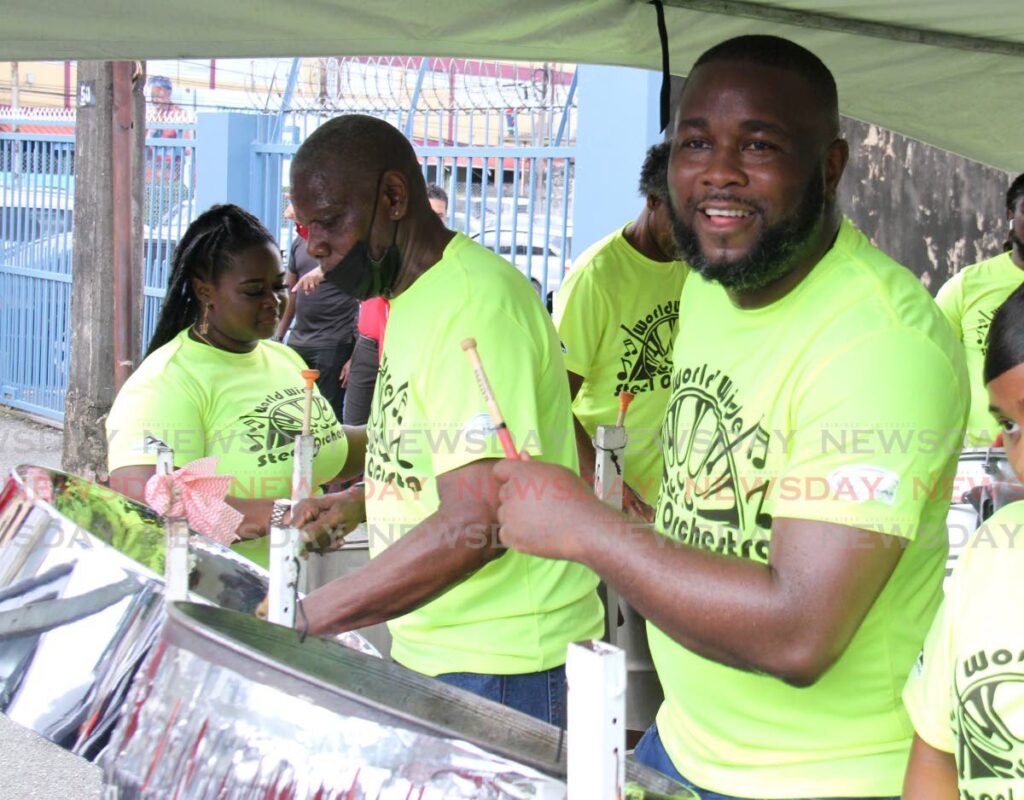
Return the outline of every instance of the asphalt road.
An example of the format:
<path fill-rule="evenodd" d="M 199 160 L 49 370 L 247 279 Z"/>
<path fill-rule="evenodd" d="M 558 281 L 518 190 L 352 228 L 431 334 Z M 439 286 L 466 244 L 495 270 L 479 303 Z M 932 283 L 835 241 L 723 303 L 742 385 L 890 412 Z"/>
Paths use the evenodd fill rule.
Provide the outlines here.
<path fill-rule="evenodd" d="M 34 733 L 18 726 L 0 713 L 0 796 L 5 800 L 52 800 L 59 798 L 70 800 L 99 800 L 101 796 L 101 774 L 99 768 L 43 739 Z"/>
<path fill-rule="evenodd" d="M 24 463 L 56 468 L 60 466 L 63 436 L 61 430 L 45 425 L 36 423 L 0 404 L 0 475 L 5 477 L 13 466 Z"/>

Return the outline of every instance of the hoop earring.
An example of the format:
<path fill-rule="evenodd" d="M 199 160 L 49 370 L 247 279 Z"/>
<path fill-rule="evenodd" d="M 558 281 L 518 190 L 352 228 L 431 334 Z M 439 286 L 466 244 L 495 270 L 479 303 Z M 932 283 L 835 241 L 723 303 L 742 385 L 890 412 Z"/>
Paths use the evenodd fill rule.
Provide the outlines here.
<path fill-rule="evenodd" d="M 202 336 L 208 335 L 209 326 L 208 317 L 210 305 L 208 304 L 204 304 L 201 318 L 197 327 L 197 332 Z"/>

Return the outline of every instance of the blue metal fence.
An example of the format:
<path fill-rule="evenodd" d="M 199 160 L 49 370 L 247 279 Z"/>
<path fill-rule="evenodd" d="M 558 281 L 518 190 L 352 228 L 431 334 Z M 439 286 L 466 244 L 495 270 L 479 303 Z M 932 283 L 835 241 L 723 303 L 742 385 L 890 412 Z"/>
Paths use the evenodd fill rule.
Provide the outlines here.
<path fill-rule="evenodd" d="M 68 374 L 74 202 L 74 138 L 73 134 L 37 132 L 32 129 L 72 127 L 73 120 L 63 120 L 67 125 L 40 125 L 37 118 L 17 118 L 4 125 L 22 130 L 0 130 L 0 403 L 58 421 L 62 420 Z M 144 342 L 149 339 L 164 294 L 172 249 L 194 216 L 194 126 L 164 122 L 150 124 L 146 141 L 144 239 Z"/>
<path fill-rule="evenodd" d="M 143 348 L 148 343 L 154 331 L 170 274 L 171 256 L 176 245 L 196 215 L 195 202 L 195 154 L 198 144 L 195 125 L 178 125 L 171 129 L 149 125 L 146 141 L 146 170 L 144 194 L 143 259 L 144 294 L 143 307 Z M 173 132 L 173 137 L 166 135 Z"/>
<path fill-rule="evenodd" d="M 73 135 L 21 132 L 17 130 L 0 132 L 0 401 L 33 413 L 58 418 L 62 416 L 68 364 L 68 327 L 71 289 L 71 238 L 74 186 L 74 139 Z"/>
<path fill-rule="evenodd" d="M 352 109 L 384 118 L 404 130 L 413 142 L 426 180 L 444 187 L 449 197 L 447 224 L 504 256 L 533 281 L 543 296 L 559 286 L 572 257 L 572 191 L 575 156 L 575 110 L 572 91 L 565 107 L 534 116 L 528 133 L 521 132 L 526 126 L 510 120 L 511 110 L 493 109 L 462 111 L 456 114 L 434 110 L 383 113 L 373 109 Z M 318 114 L 288 114 L 285 125 L 269 117 L 258 128 L 258 141 L 252 147 L 249 207 L 273 230 L 282 230 L 281 247 L 287 249 L 293 234 L 282 218 L 288 184 L 288 168 L 299 143 L 327 118 Z"/>
<path fill-rule="evenodd" d="M 491 109 L 459 111 L 412 107 L 397 111 L 357 109 L 390 120 L 412 139 L 426 179 L 444 187 L 449 195 L 448 225 L 469 235 L 509 259 L 534 282 L 542 296 L 556 289 L 571 259 L 575 105 L 573 84 L 561 109 Z M 12 120 L 15 132 L 0 126 L 0 403 L 62 421 L 68 370 L 74 192 L 74 136 L 68 133 L 16 132 L 33 124 L 34 120 Z M 144 289 L 143 343 L 150 339 L 165 292 L 173 249 L 195 216 L 196 150 L 203 146 L 193 124 L 151 121 L 147 126 L 143 255 Z M 293 229 L 283 218 L 289 164 L 300 142 L 327 117 L 304 112 L 261 116 L 250 158 L 250 208 L 273 231 L 280 232 L 282 250 L 290 246 Z"/>

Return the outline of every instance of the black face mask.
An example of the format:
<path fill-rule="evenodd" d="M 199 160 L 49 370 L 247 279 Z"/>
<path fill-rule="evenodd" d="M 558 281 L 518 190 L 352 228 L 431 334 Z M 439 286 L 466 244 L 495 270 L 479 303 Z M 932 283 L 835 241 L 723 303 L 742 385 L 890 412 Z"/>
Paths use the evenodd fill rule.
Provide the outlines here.
<path fill-rule="evenodd" d="M 398 228 L 396 220 L 392 243 L 378 261 L 370 257 L 368 244 L 379 198 L 379 190 L 383 173 L 378 179 L 374 205 L 371 214 L 371 225 L 364 240 L 357 241 L 340 262 L 333 268 L 324 272 L 324 280 L 335 286 L 348 295 L 359 300 L 365 300 L 372 297 L 390 297 L 402 265 L 402 255 L 396 244 Z"/>

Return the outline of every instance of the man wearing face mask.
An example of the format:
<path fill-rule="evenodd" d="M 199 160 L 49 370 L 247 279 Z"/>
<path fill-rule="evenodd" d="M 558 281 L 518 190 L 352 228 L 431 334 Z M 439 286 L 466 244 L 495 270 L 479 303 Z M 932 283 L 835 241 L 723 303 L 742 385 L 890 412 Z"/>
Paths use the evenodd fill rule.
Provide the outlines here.
<path fill-rule="evenodd" d="M 318 370 L 317 387 L 341 422 L 346 392 L 348 365 L 353 353 L 356 336 L 356 326 L 360 305 L 357 300 L 341 292 L 332 285 L 314 286 L 309 291 L 294 288 L 306 277 L 319 270 L 318 264 L 306 251 L 306 228 L 296 225 L 296 234 L 289 251 L 285 282 L 289 289 L 287 306 L 273 338 L 280 342 L 288 335 L 288 345 L 299 354 L 310 368 Z M 290 201 L 284 213 L 286 219 L 294 220 L 294 212 Z"/>
<path fill-rule="evenodd" d="M 461 343 L 472 336 L 517 446 L 537 459 L 577 470 L 567 379 L 555 329 L 528 282 L 512 265 L 462 234 L 447 229 L 430 207 L 421 170 L 410 144 L 393 126 L 369 116 L 349 115 L 329 121 L 306 140 L 292 161 L 292 199 L 297 219 L 309 228 L 308 253 L 320 261 L 326 279 L 356 298 L 389 297 L 390 313 L 377 384 L 365 436 L 365 485 L 298 507 L 292 520 L 318 536 L 345 531 L 366 517 L 372 561 L 367 566 L 309 594 L 302 605 L 311 632 L 323 635 L 388 621 L 394 640 L 392 655 L 399 663 L 559 725 L 564 724 L 564 664 L 567 643 L 602 635 L 603 618 L 594 575 L 585 567 L 503 551 L 496 541 L 493 463 L 503 455 Z"/>

